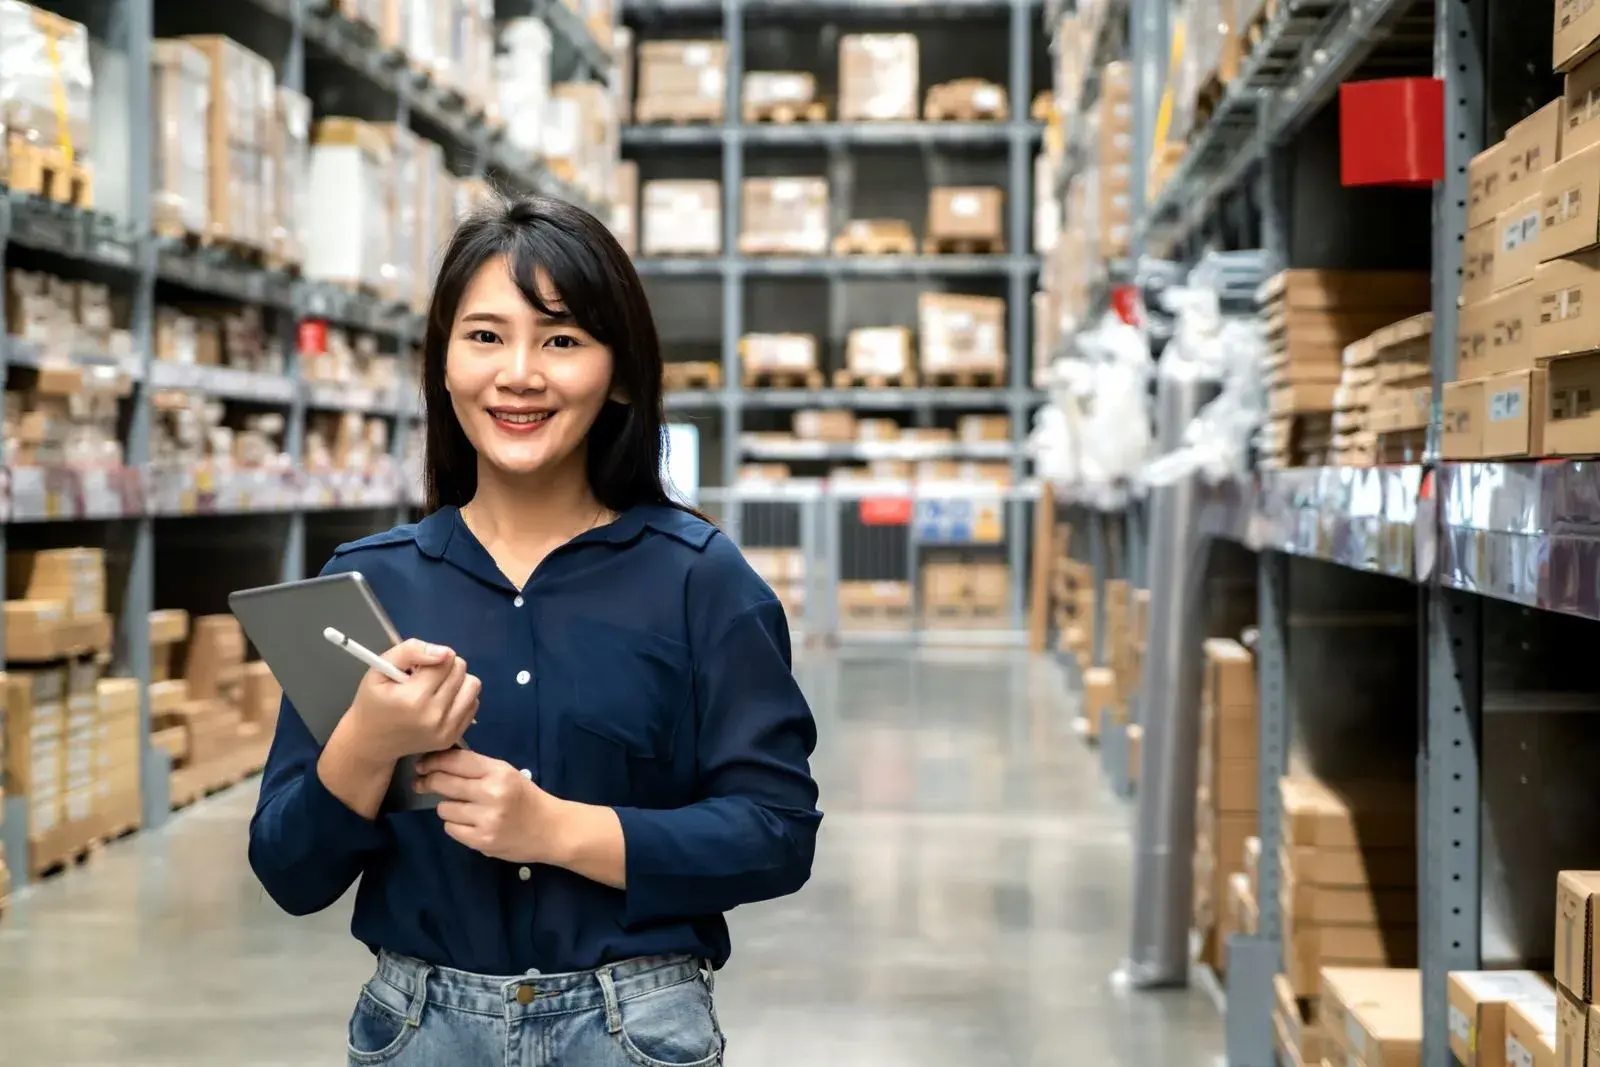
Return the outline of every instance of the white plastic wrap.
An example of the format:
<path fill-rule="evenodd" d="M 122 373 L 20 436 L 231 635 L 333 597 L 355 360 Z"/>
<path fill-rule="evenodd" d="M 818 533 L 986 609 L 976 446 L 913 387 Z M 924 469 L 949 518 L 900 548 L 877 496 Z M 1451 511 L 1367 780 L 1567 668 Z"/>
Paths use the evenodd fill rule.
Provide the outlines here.
<path fill-rule="evenodd" d="M 40 148 L 59 148 L 83 160 L 89 156 L 93 88 L 87 31 L 83 26 L 16 0 L 0 0 L 0 123 L 12 135 Z"/>
<path fill-rule="evenodd" d="M 1218 382 L 1220 393 L 1198 411 L 1184 431 L 1181 446 L 1149 462 L 1142 479 L 1149 485 L 1167 485 L 1194 474 L 1213 483 L 1250 473 L 1250 449 L 1267 413 L 1262 368 L 1267 349 L 1259 320 L 1254 317 L 1229 317 L 1222 314 L 1215 290 L 1198 283 L 1167 291 L 1163 301 L 1176 316 L 1174 336 L 1163 352 L 1159 373 L 1164 377 Z"/>
<path fill-rule="evenodd" d="M 536 156 L 542 154 L 550 106 L 552 39 L 548 26 L 539 18 L 526 17 L 508 20 L 500 30 L 501 54 L 495 59 L 500 113 L 506 124 L 506 138 L 519 151 Z"/>
<path fill-rule="evenodd" d="M 1140 475 L 1151 450 L 1149 386 L 1153 367 L 1144 333 L 1107 314 L 1098 325 L 1077 336 L 1078 357 L 1059 359 L 1051 368 L 1048 386 L 1052 397 L 1036 418 L 1029 445 L 1038 473 L 1053 484 L 1059 497 L 1107 508 L 1116 507 L 1143 490 Z"/>

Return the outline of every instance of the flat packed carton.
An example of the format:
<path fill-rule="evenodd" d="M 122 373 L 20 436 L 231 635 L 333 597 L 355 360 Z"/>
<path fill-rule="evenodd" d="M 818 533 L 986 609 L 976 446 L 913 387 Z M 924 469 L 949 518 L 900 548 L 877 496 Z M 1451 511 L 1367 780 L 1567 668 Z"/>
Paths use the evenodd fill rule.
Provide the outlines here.
<path fill-rule="evenodd" d="M 842 121 L 906 120 L 917 118 L 919 113 L 919 51 L 917 37 L 912 34 L 867 34 L 844 35 L 840 40 L 839 67 L 839 116 Z"/>
<path fill-rule="evenodd" d="M 1485 149 L 1471 160 L 1468 170 L 1469 193 L 1467 223 L 1470 230 L 1491 222 L 1501 210 L 1510 204 L 1504 181 L 1505 162 L 1510 152 L 1506 142 L 1502 141 Z"/>
<path fill-rule="evenodd" d="M 676 255 L 714 255 L 721 251 L 721 187 L 719 182 L 704 180 L 660 180 L 648 182 L 644 186 L 642 210 L 642 248 L 645 256 Z"/>
<path fill-rule="evenodd" d="M 1448 1021 L 1451 1050 L 1465 1067 L 1477 1067 L 1481 1064 L 1500 1064 L 1505 1053 L 1507 1008 L 1510 1004 L 1525 1000 L 1536 1003 L 1545 998 L 1554 1006 L 1553 989 L 1541 976 L 1531 971 L 1465 971 L 1450 973 L 1448 977 Z"/>
<path fill-rule="evenodd" d="M 1541 193 L 1540 176 L 1563 156 L 1561 139 L 1562 117 L 1562 101 L 1556 99 L 1511 127 L 1506 134 L 1507 155 L 1504 160 L 1504 195 L 1507 204 L 1515 204 Z"/>
<path fill-rule="evenodd" d="M 1593 981 L 1596 940 L 1596 902 L 1600 895 L 1600 871 L 1561 871 L 1558 876 L 1555 916 L 1554 959 L 1555 979 L 1560 987 L 1579 1000 L 1590 1001 L 1594 995 Z"/>
<path fill-rule="evenodd" d="M 1464 304 L 1470 304 L 1486 300 L 1493 294 L 1495 287 L 1495 255 L 1499 242 L 1500 231 L 1497 216 L 1467 231 L 1463 245 L 1463 271 L 1460 297 Z"/>
<path fill-rule="evenodd" d="M 1283 809 L 1284 841 L 1290 845 L 1313 845 L 1329 848 L 1401 847 L 1415 845 L 1414 819 L 1396 817 L 1396 813 L 1415 810 L 1415 784 L 1407 782 L 1377 782 L 1345 783 L 1336 789 L 1317 779 L 1306 777 L 1286 777 L 1279 782 Z"/>
<path fill-rule="evenodd" d="M 1321 984 L 1324 1031 L 1356 1060 L 1368 1067 L 1417 1067 L 1420 1061 L 1422 1029 L 1422 995 L 1420 973 L 1409 969 L 1334 969 L 1324 971 Z"/>
<path fill-rule="evenodd" d="M 1591 1052 L 1594 1041 L 1595 1032 L 1589 1029 L 1590 1007 L 1563 988 L 1557 990 L 1555 1055 L 1556 1061 L 1562 1067 L 1584 1067 Z"/>
<path fill-rule="evenodd" d="M 1438 450 L 1443 459 L 1478 459 L 1483 453 L 1483 387 L 1488 379 L 1475 378 L 1459 382 L 1445 382 L 1440 389 L 1440 405 L 1443 409 Z"/>
<path fill-rule="evenodd" d="M 1538 313 L 1537 288 L 1530 282 L 1500 292 L 1485 300 L 1461 307 L 1458 321 L 1457 378 L 1469 379 L 1533 367 L 1536 356 L 1535 341 Z"/>
<path fill-rule="evenodd" d="M 1542 175 L 1539 259 L 1546 261 L 1584 251 L 1600 243 L 1600 203 L 1600 144 L 1567 157 Z"/>
<path fill-rule="evenodd" d="M 1505 1067 L 1556 1067 L 1555 1046 L 1557 1027 L 1557 1004 L 1559 993 L 1547 985 L 1545 991 L 1537 997 L 1530 997 L 1507 1004 L 1505 1015 Z"/>
<path fill-rule="evenodd" d="M 1552 46 L 1553 68 L 1558 71 L 1570 71 L 1600 50 L 1600 8 L 1586 0 L 1555 0 L 1554 27 Z"/>

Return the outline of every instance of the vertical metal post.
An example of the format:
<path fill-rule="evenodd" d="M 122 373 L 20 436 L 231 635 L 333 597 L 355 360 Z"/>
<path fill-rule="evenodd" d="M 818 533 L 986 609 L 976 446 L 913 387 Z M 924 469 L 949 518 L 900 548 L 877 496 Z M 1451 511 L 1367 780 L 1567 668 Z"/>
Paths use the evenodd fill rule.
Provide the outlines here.
<path fill-rule="evenodd" d="M 1474 970 L 1480 967 L 1481 884 L 1480 842 L 1481 636 L 1481 602 L 1475 596 L 1436 586 L 1429 591 L 1426 625 L 1426 719 L 1419 762 L 1419 947 L 1423 1000 L 1423 1067 L 1448 1067 L 1454 1060 L 1449 1046 L 1447 975 L 1451 970 Z"/>
<path fill-rule="evenodd" d="M 298 288 L 290 310 L 278 311 L 278 327 L 285 354 L 285 374 L 293 384 L 290 403 L 286 416 L 284 446 L 297 469 L 303 466 L 306 417 L 306 392 L 298 345 L 298 321 L 303 311 Z M 298 502 L 287 518 L 284 546 L 280 558 L 280 581 L 291 581 L 305 577 L 305 506 L 303 500 Z M 290 37 L 282 73 L 284 87 L 296 92 L 305 93 L 305 49 L 304 0 L 293 0 L 290 23 Z"/>
<path fill-rule="evenodd" d="M 724 222 L 722 268 L 722 359 L 725 387 L 723 402 L 723 483 L 729 490 L 723 518 L 736 540 L 741 538 L 742 502 L 737 490 L 744 393 L 738 348 L 744 321 L 744 278 L 742 257 L 738 253 L 738 238 L 742 225 L 741 210 L 744 140 L 739 122 L 744 55 L 743 0 L 722 0 L 726 63 L 725 106 L 725 136 L 723 140 L 723 214 Z"/>
<path fill-rule="evenodd" d="M 1226 1035 L 1227 1062 L 1233 1067 L 1276 1067 L 1272 1016 L 1273 982 L 1282 961 L 1281 915 L 1279 905 L 1279 849 L 1281 845 L 1281 798 L 1278 780 L 1286 773 L 1293 715 L 1287 683 L 1288 657 L 1287 633 L 1289 560 L 1281 554 L 1263 551 L 1258 560 L 1258 642 L 1256 650 L 1259 734 L 1259 795 L 1261 852 L 1258 869 L 1259 926 L 1255 935 L 1234 935 L 1229 941 L 1228 1004 Z"/>
<path fill-rule="evenodd" d="M 1092 637 L 1092 664 L 1097 667 L 1105 666 L 1105 603 L 1109 564 L 1104 528 L 1105 520 L 1103 513 L 1092 507 L 1086 509 L 1090 546 L 1090 559 L 1094 583 L 1094 599 Z"/>
<path fill-rule="evenodd" d="M 1031 136 L 1029 114 L 1032 79 L 1031 65 L 1037 8 L 1022 0 L 1011 0 L 1009 16 L 1009 85 L 1012 119 L 1008 125 L 1007 242 L 1012 266 L 1007 275 L 1007 333 L 1012 452 L 1012 485 L 1021 484 L 1027 472 L 1022 446 L 1028 435 L 1031 334 L 1031 274 L 1027 266 L 1031 250 L 1032 186 Z M 1004 505 L 1010 581 L 1011 626 L 1017 630 L 1023 627 L 1028 553 L 1026 511 L 1021 496 L 1012 496 Z"/>
<path fill-rule="evenodd" d="M 141 755 L 140 778 L 142 824 L 148 829 L 162 825 L 170 812 L 169 757 L 151 746 L 149 692 L 151 676 L 149 618 L 154 607 L 155 521 L 146 514 L 134 520 L 131 555 L 118 629 L 121 665 L 139 682 Z M 153 332 L 157 255 L 151 233 L 152 174 L 149 166 L 133 166 L 128 173 L 130 224 L 138 236 L 136 250 L 138 269 L 132 296 L 130 330 L 142 370 L 132 392 L 127 462 L 135 468 L 148 471 L 153 412 L 148 384 L 153 356 Z M 153 0 L 131 0 L 109 8 L 108 32 L 112 45 L 127 56 L 128 152 L 133 161 L 153 159 L 151 59 L 153 35 Z"/>

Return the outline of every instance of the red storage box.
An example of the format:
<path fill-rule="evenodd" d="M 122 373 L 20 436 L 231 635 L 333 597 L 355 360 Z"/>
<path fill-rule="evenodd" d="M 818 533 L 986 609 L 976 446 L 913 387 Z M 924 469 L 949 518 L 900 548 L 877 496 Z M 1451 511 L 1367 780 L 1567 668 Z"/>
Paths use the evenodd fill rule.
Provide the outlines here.
<path fill-rule="evenodd" d="M 1342 84 L 1340 90 L 1341 183 L 1345 186 L 1373 186 L 1425 187 L 1444 178 L 1444 84 L 1435 78 L 1397 78 Z"/>

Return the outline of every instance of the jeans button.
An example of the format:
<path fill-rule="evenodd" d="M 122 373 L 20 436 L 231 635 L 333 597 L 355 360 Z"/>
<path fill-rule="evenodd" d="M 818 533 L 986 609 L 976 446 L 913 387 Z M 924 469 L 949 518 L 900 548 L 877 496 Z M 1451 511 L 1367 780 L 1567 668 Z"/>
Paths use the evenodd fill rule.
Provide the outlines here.
<path fill-rule="evenodd" d="M 536 993 L 535 987 L 529 984 L 522 984 L 517 987 L 515 998 L 518 1004 L 525 1006 L 529 1004 L 535 999 Z"/>

